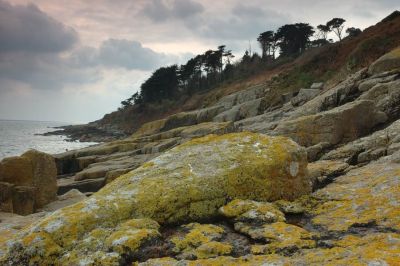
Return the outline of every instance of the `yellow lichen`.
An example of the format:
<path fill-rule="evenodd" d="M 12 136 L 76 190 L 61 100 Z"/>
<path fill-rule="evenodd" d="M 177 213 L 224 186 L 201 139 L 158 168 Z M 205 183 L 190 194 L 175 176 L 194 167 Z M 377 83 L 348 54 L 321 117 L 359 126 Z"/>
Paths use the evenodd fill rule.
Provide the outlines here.
<path fill-rule="evenodd" d="M 185 225 L 184 228 L 190 231 L 182 237 L 178 236 L 171 239 L 171 242 L 175 244 L 174 252 L 190 252 L 203 244 L 208 243 L 214 240 L 218 240 L 224 232 L 223 228 L 212 224 L 208 224 L 190 223 L 192 224 Z"/>
<path fill-rule="evenodd" d="M 160 235 L 157 230 L 149 229 L 132 229 L 128 230 L 122 230 L 114 232 L 111 236 L 106 239 L 106 245 L 114 251 L 120 254 L 124 254 L 130 252 L 136 251 L 141 245 L 145 240 L 149 240 L 156 237 Z"/>
<path fill-rule="evenodd" d="M 400 187 L 398 184 L 398 178 L 400 174 L 400 168 L 398 165 L 378 164 L 374 164 L 352 171 L 348 174 L 339 178 L 331 185 L 317 192 L 314 196 L 321 199 L 321 203 L 311 212 L 315 216 L 312 221 L 316 224 L 325 226 L 327 229 L 337 231 L 344 231 L 355 224 L 362 224 L 375 223 L 378 225 L 400 230 Z"/>
<path fill-rule="evenodd" d="M 200 246 L 195 250 L 195 254 L 197 258 L 201 259 L 206 258 L 210 258 L 224 255 L 228 255 L 230 254 L 232 250 L 232 246 L 230 244 L 213 241 L 210 242 L 206 243 L 205 243 Z"/>
<path fill-rule="evenodd" d="M 255 253 L 259 254 L 262 250 L 266 253 L 273 253 L 277 251 L 290 248 L 294 248 L 298 249 L 315 247 L 316 244 L 314 240 L 312 240 L 313 234 L 300 227 L 282 222 L 279 222 L 271 224 L 265 224 L 260 227 L 253 227 L 245 224 L 239 223 L 235 223 L 235 229 L 250 236 L 252 238 L 256 240 L 262 240 L 270 244 L 261 247 L 257 245 L 253 247 Z"/>
<path fill-rule="evenodd" d="M 310 192 L 310 185 L 306 175 L 306 151 L 288 138 L 270 137 L 260 134 L 243 132 L 219 136 L 212 135 L 196 139 L 174 148 L 154 159 L 144 167 L 140 167 L 116 179 L 86 200 L 60 210 L 34 225 L 34 231 L 47 233 L 50 238 L 66 252 L 76 250 L 80 257 L 85 253 L 83 243 L 93 229 L 100 228 L 110 231 L 111 235 L 106 240 L 107 245 L 120 252 L 126 247 L 134 250 L 145 240 L 158 236 L 158 230 L 146 228 L 133 228 L 128 235 L 125 230 L 117 231 L 130 219 L 150 218 L 161 224 L 182 222 L 214 217 L 218 215 L 218 209 L 231 198 L 251 199 L 265 201 L 283 198 L 291 199 Z M 111 244 L 124 236 L 123 231 L 129 239 L 122 246 Z M 95 247 L 99 242 L 93 242 Z M 26 234 L 30 236 L 29 229 Z"/>
<path fill-rule="evenodd" d="M 285 221 L 284 214 L 276 208 L 273 204 L 266 202 L 258 202 L 249 200 L 245 200 L 235 199 L 226 205 L 220 208 L 219 211 L 221 214 L 229 218 L 234 218 L 237 220 L 256 220 L 262 222 L 270 222 Z"/>

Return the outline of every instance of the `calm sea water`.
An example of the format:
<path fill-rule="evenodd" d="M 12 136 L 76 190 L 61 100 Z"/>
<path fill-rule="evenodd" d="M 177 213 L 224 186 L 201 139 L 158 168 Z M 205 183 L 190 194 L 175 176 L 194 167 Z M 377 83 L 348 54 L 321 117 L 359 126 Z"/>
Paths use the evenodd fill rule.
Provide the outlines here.
<path fill-rule="evenodd" d="M 34 135 L 56 130 L 52 127 L 67 125 L 65 123 L 55 122 L 28 121 L 0 120 L 0 160 L 7 157 L 20 155 L 29 149 L 34 149 L 48 153 L 53 154 L 64 152 L 67 150 L 77 149 L 96 144 L 92 142 L 67 142 L 65 136 L 46 136 Z"/>

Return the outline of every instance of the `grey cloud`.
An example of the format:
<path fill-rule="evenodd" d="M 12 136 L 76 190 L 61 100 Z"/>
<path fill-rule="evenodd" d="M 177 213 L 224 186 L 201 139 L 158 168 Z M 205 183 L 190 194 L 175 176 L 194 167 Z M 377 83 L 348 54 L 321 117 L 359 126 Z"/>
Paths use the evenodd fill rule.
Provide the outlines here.
<path fill-rule="evenodd" d="M 69 49 L 78 40 L 77 33 L 71 28 L 67 27 L 49 16 L 40 10 L 37 6 L 30 4 L 25 6 L 19 5 L 12 5 L 6 2 L 0 0 L 0 52 L 13 51 L 47 52 L 60 52 Z"/>
<path fill-rule="evenodd" d="M 171 18 L 184 19 L 188 17 L 191 17 L 204 11 L 204 7 L 199 3 L 195 1 L 191 0 L 173 0 L 172 4 L 168 4 L 162 0 L 152 0 L 143 8 L 142 13 L 153 21 L 156 22 L 162 22 L 166 20 Z"/>
<path fill-rule="evenodd" d="M 108 39 L 102 43 L 98 49 L 90 47 L 83 47 L 75 51 L 69 58 L 69 63 L 74 67 L 88 67 L 103 66 L 109 68 L 124 68 L 128 70 L 136 70 L 149 71 L 163 65 L 179 63 L 193 55 L 191 54 L 172 55 L 172 54 L 159 53 L 149 48 L 143 47 L 141 43 L 136 41 L 123 39 Z"/>
<path fill-rule="evenodd" d="M 143 47 L 140 42 L 134 41 L 113 39 L 109 39 L 101 44 L 98 54 L 99 58 L 99 62 L 106 66 L 113 67 L 123 67 L 127 69 L 152 70 L 152 69 L 166 59 L 164 54 L 159 54 L 148 48 Z"/>
<path fill-rule="evenodd" d="M 206 37 L 219 40 L 231 41 L 234 40 L 244 40 L 255 39 L 258 35 L 260 33 L 267 30 L 274 30 L 283 25 L 290 22 L 290 17 L 279 13 L 275 11 L 254 6 L 246 6 L 239 4 L 232 8 L 231 15 L 228 16 L 214 17 L 208 19 L 199 24 L 199 30 L 200 34 Z"/>
<path fill-rule="evenodd" d="M 25 52 L 13 52 L 15 53 L 0 54 L 0 80 L 13 80 L 22 82 L 28 84 L 34 89 L 55 90 L 61 89 L 67 84 L 81 84 L 96 81 L 99 77 L 94 69 L 90 69 L 74 68 L 68 65 L 65 59 L 53 54 L 37 54 Z"/>

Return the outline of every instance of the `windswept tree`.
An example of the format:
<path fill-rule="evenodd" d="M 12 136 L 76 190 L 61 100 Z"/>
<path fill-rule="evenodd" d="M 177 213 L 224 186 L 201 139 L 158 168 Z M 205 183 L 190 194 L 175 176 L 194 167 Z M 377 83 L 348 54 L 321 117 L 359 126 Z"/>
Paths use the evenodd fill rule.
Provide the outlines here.
<path fill-rule="evenodd" d="M 264 59 L 271 54 L 271 48 L 274 38 L 274 32 L 272 31 L 265 31 L 258 36 L 257 41 L 259 42 L 262 52 L 262 58 Z"/>
<path fill-rule="evenodd" d="M 362 33 L 361 29 L 353 27 L 350 27 L 346 29 L 346 33 L 347 33 L 349 37 L 355 37 Z"/>
<path fill-rule="evenodd" d="M 332 20 L 328 21 L 326 25 L 329 27 L 330 31 L 332 31 L 336 34 L 340 42 L 342 39 L 342 33 L 344 28 L 344 24 L 345 20 L 342 18 L 333 18 Z"/>
<path fill-rule="evenodd" d="M 318 38 L 320 39 L 327 40 L 327 36 L 330 31 L 330 30 L 329 26 L 321 24 L 317 26 L 318 32 Z"/>

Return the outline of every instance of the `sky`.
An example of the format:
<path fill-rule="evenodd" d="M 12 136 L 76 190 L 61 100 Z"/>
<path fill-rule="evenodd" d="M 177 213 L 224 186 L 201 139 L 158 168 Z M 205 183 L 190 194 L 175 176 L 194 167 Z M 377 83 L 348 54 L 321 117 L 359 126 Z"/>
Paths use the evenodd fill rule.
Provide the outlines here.
<path fill-rule="evenodd" d="M 288 0 L 271 1 L 267 0 L 225 0 L 221 1 L 209 0 L 37 0 L 0 0 L 0 119 L 37 120 L 83 123 L 100 119 L 104 114 L 114 111 L 120 106 L 120 102 L 139 90 L 141 84 L 157 68 L 172 64 L 182 64 L 192 56 L 224 44 L 239 58 L 250 46 L 254 52 L 259 50 L 256 40 L 259 33 L 268 30 L 276 30 L 279 26 L 290 23 L 305 22 L 315 26 L 325 23 L 333 17 L 340 17 L 346 19 L 345 27 L 357 27 L 363 29 L 376 23 L 395 10 L 400 10 L 400 0 L 338 0 L 334 1 Z"/>

